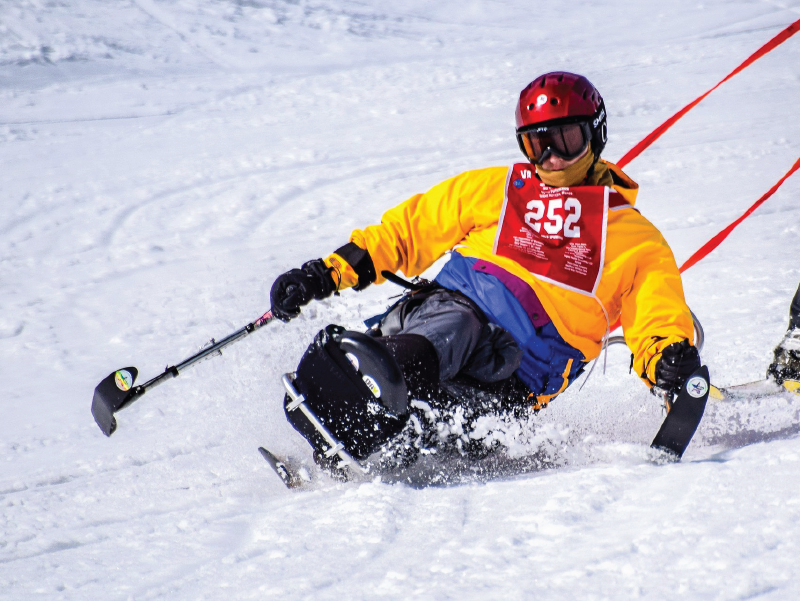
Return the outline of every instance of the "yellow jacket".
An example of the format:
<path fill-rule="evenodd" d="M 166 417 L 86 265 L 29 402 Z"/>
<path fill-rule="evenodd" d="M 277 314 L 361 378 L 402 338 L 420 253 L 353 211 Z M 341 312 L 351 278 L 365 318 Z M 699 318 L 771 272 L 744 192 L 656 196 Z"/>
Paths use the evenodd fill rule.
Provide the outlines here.
<path fill-rule="evenodd" d="M 401 272 L 410 277 L 421 274 L 446 252 L 453 249 L 464 255 L 492 262 L 530 284 L 562 337 L 590 361 L 602 351 L 602 341 L 609 325 L 596 299 L 538 279 L 514 260 L 493 254 L 492 250 L 505 193 L 508 167 L 491 167 L 460 174 L 435 186 L 426 193 L 414 196 L 383 214 L 381 224 L 352 232 L 350 241 L 370 253 L 377 275 L 376 284 L 384 281 L 380 271 Z M 662 349 L 685 338 L 693 341 L 693 321 L 685 301 L 680 275 L 670 248 L 658 230 L 635 209 L 609 211 L 604 265 L 596 296 L 606 309 L 611 325 L 620 318 L 626 342 L 634 356 L 634 369 L 650 386 L 655 380 L 655 365 Z M 596 168 L 613 173 L 614 187 L 633 206 L 639 187 L 614 165 L 600 160 Z M 356 285 L 357 275 L 341 258 L 334 254 L 326 260 L 342 272 L 342 288 Z"/>

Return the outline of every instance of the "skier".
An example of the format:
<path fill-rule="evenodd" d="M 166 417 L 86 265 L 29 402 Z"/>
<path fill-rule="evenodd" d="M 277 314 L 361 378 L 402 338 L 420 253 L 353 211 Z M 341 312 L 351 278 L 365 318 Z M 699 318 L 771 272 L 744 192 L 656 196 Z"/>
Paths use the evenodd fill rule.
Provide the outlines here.
<path fill-rule="evenodd" d="M 380 224 L 353 231 L 348 242 L 325 259 L 314 259 L 277 277 L 271 289 L 272 312 L 285 322 L 298 315 L 303 305 L 347 288 L 361 290 L 399 271 L 417 277 L 448 251 L 454 251 L 435 279 L 408 294 L 380 317 L 369 332 L 374 344 L 330 326 L 318 335 L 297 368 L 297 398 L 316 399 L 321 422 L 338 432 L 337 438 L 355 457 L 364 457 L 397 433 L 409 417 L 401 401 L 391 411 L 376 377 L 363 377 L 382 409 L 368 400 L 356 410 L 341 389 L 347 378 L 337 376 L 344 355 L 359 369 L 356 346 L 381 356 L 380 362 L 398 367 L 411 398 L 457 401 L 482 391 L 501 399 L 499 407 L 540 410 L 566 389 L 601 352 L 612 325 L 619 317 L 635 371 L 647 386 L 675 392 L 700 365 L 699 351 L 693 344 L 693 319 L 684 299 L 680 275 L 671 251 L 660 232 L 633 207 L 639 187 L 620 168 L 600 158 L 607 139 L 607 114 L 601 94 L 584 76 L 555 71 L 536 78 L 521 92 L 516 109 L 516 138 L 526 163 L 468 171 L 410 198 L 384 214 Z M 287 417 L 319 452 L 325 444 L 286 396 Z M 386 412 L 380 420 L 364 420 L 363 412 L 379 413 Z M 327 356 L 325 367 L 319 364 L 323 347 L 339 357 Z"/>
<path fill-rule="evenodd" d="M 774 356 L 772 364 L 768 368 L 766 376 L 774 378 L 777 383 L 785 386 L 787 382 L 797 383 L 797 386 L 791 386 L 791 390 L 800 390 L 800 285 L 790 305 L 790 319 L 787 331 L 783 339 L 774 350 Z"/>

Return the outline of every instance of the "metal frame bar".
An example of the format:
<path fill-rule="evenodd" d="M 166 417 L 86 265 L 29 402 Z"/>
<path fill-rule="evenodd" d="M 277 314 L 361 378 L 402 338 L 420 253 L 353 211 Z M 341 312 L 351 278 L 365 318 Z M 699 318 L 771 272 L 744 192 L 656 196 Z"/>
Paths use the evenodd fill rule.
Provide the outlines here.
<path fill-rule="evenodd" d="M 704 346 L 705 336 L 703 328 L 699 320 L 694 313 L 690 310 L 693 320 L 696 337 L 696 343 L 695 345 L 699 352 L 701 352 Z M 616 336 L 613 336 L 609 338 L 605 346 L 607 347 L 616 344 L 626 344 L 624 337 L 625 336 L 620 335 Z"/>
<path fill-rule="evenodd" d="M 291 373 L 287 373 L 283 375 L 281 380 L 286 390 L 292 401 L 287 407 L 287 411 L 293 411 L 299 408 L 311 424 L 319 433 L 330 447 L 324 452 L 325 456 L 329 458 L 336 455 L 350 467 L 360 474 L 366 473 L 365 469 L 351 456 L 344 449 L 344 445 L 335 439 L 324 425 L 319 420 L 307 405 L 305 397 L 297 391 L 293 384 L 295 374 Z"/>

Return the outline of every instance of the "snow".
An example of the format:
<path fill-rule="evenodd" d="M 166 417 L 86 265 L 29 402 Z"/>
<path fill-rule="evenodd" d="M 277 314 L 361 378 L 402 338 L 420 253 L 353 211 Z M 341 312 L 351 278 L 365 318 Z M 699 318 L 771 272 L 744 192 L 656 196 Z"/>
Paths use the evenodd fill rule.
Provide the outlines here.
<path fill-rule="evenodd" d="M 443 479 L 385 479 L 338 485 L 321 477 L 303 491 L 287 491 L 255 451 L 259 445 L 309 462 L 308 447 L 283 419 L 279 375 L 292 370 L 314 333 L 329 322 L 355 328 L 398 291 L 390 284 L 316 303 L 290 324 L 275 323 L 152 392 L 118 415 L 119 430 L 107 440 L 88 412 L 93 389 L 110 371 L 133 364 L 146 379 L 263 314 L 275 275 L 342 245 L 352 228 L 376 222 L 386 208 L 463 170 L 520 160 L 512 133 L 514 101 L 521 87 L 541 72 L 562 68 L 584 73 L 601 89 L 609 111 L 608 159 L 619 158 L 655 126 L 720 80 L 751 53 L 800 16 L 800 1 L 577 2 L 536 6 L 520 0 L 386 3 L 348 0 L 120 0 L 5 0 L 0 7 L 0 404 L 0 599 L 618 599 L 796 599 L 800 594 L 800 501 L 800 400 L 789 395 L 712 406 L 681 464 L 663 464 L 647 448 L 663 416 L 657 402 L 628 371 L 627 351 L 612 346 L 605 376 L 599 367 L 581 391 L 574 387 L 528 423 L 486 424 L 510 449 L 496 472 L 475 474 L 465 465 Z M 664 232 L 680 263 L 769 189 L 800 156 L 800 129 L 795 106 L 800 89 L 800 39 L 797 35 L 719 88 L 625 170 L 643 186 L 637 207 Z M 761 378 L 786 325 L 789 302 L 800 278 L 800 177 L 795 175 L 715 252 L 683 276 L 687 299 L 706 330 L 705 360 L 719 386 Z"/>

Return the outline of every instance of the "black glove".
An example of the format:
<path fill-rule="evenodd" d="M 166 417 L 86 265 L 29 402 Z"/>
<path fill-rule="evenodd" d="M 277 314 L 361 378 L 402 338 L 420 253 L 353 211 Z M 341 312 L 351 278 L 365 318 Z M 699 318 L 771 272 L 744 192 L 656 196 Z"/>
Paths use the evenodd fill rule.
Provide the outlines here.
<path fill-rule="evenodd" d="M 671 392 L 677 393 L 689 377 L 701 364 L 697 348 L 691 345 L 687 338 L 679 343 L 672 343 L 663 350 L 661 357 L 656 365 L 656 386 Z"/>
<path fill-rule="evenodd" d="M 337 287 L 332 275 L 333 269 L 326 266 L 322 259 L 317 259 L 304 263 L 300 269 L 293 269 L 279 276 L 273 284 L 270 293 L 271 309 L 273 314 L 283 321 L 287 321 L 299 315 L 301 306 L 305 305 L 313 299 L 319 300 L 328 297 L 335 291 Z"/>

